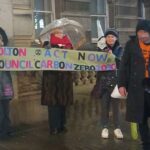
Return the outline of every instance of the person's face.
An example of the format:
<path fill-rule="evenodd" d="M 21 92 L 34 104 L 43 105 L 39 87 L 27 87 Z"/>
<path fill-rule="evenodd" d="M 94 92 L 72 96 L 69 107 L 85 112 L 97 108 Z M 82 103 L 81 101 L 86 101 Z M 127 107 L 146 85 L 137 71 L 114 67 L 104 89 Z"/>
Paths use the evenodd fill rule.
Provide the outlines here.
<path fill-rule="evenodd" d="M 64 34 L 63 36 L 63 31 L 61 30 L 57 30 L 57 33 L 56 31 L 55 36 L 59 38 L 63 38 Z"/>
<path fill-rule="evenodd" d="M 106 43 L 111 46 L 113 46 L 115 43 L 117 39 L 116 36 L 109 34 L 106 36 Z"/>
<path fill-rule="evenodd" d="M 140 29 L 137 33 L 137 35 L 138 39 L 144 43 L 149 43 L 150 41 L 150 35 L 147 31 L 141 30 Z"/>

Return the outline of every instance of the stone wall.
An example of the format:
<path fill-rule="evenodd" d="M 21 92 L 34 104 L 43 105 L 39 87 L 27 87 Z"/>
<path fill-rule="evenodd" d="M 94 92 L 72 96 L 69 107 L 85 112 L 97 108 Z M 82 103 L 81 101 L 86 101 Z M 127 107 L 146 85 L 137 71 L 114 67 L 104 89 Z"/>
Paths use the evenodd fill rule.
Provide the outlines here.
<path fill-rule="evenodd" d="M 2 27 L 6 32 L 9 38 L 9 45 L 11 45 L 13 37 L 13 21 L 12 6 L 12 1 L 10 0 L 0 0 L 0 27 Z"/>

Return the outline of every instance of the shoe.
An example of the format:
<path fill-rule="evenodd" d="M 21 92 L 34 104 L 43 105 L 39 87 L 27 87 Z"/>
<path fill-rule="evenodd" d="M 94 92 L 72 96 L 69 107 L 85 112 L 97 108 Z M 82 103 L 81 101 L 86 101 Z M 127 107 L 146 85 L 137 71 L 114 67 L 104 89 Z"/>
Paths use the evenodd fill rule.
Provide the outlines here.
<path fill-rule="evenodd" d="M 105 139 L 109 138 L 109 132 L 107 128 L 105 128 L 102 130 L 101 137 Z"/>
<path fill-rule="evenodd" d="M 2 134 L 4 135 L 0 135 L 0 141 L 6 140 L 10 138 L 10 136 L 6 134 Z"/>
<path fill-rule="evenodd" d="M 11 137 L 15 136 L 16 132 L 15 130 L 11 130 L 7 132 L 7 135 Z"/>
<path fill-rule="evenodd" d="M 59 133 L 57 128 L 53 129 L 50 130 L 50 134 L 55 135 Z"/>
<path fill-rule="evenodd" d="M 59 133 L 66 133 L 68 131 L 66 127 L 62 127 L 58 129 Z"/>
<path fill-rule="evenodd" d="M 114 134 L 117 139 L 123 139 L 123 135 L 121 129 L 118 128 L 114 130 Z"/>

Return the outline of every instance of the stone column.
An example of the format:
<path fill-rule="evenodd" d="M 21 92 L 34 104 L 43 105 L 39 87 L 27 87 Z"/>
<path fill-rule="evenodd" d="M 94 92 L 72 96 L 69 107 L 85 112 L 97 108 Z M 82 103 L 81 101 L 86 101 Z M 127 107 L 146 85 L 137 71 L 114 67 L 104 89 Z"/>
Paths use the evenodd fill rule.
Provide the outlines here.
<path fill-rule="evenodd" d="M 109 22 L 109 26 L 110 28 L 114 28 L 115 26 L 115 21 L 114 17 L 115 13 L 114 0 L 107 0 L 108 4 L 108 8 Z"/>
<path fill-rule="evenodd" d="M 13 32 L 13 21 L 12 6 L 12 1 L 10 0 L 0 0 L 0 27 L 2 27 L 5 31 L 9 39 L 9 44 L 10 46 L 13 40 L 13 35 L 14 37 Z"/>

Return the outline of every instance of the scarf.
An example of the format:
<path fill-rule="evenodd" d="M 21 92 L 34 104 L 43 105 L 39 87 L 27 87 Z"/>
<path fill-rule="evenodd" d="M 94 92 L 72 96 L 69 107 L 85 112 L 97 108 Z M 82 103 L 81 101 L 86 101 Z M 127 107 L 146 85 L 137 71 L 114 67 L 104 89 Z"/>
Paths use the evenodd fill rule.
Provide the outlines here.
<path fill-rule="evenodd" d="M 150 44 L 148 45 L 149 44 L 144 44 L 144 43 L 139 41 L 140 49 L 141 47 L 142 52 L 145 62 L 145 77 L 148 78 L 149 76 L 149 69 L 150 65 L 149 67 L 150 63 L 149 61 L 150 59 Z"/>
<path fill-rule="evenodd" d="M 50 43 L 52 47 L 57 45 L 57 46 L 61 48 L 72 49 L 73 47 L 71 42 L 67 35 L 64 35 L 62 39 L 57 37 L 53 34 L 51 34 Z"/>

